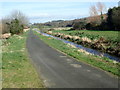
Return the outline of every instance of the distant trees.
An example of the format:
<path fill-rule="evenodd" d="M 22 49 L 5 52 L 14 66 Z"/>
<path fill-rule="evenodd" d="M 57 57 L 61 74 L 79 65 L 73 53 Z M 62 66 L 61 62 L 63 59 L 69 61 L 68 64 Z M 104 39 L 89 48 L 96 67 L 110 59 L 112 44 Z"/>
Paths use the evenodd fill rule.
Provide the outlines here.
<path fill-rule="evenodd" d="M 105 7 L 104 3 L 99 2 L 97 3 L 96 4 L 96 5 L 89 6 L 91 7 L 89 9 L 90 11 L 89 10 L 91 18 L 89 18 L 90 20 L 90 22 L 94 22 L 101 23 L 103 21 L 104 17 L 103 18 L 103 13 L 106 9 L 106 5 Z M 100 14 L 102 16 L 100 17 L 101 19 L 100 21 L 99 17 L 96 17 Z"/>
<path fill-rule="evenodd" d="M 86 19 L 88 20 L 84 20 L 84 18 L 82 21 L 74 23 L 73 28 L 74 29 L 82 30 L 83 29 L 99 29 L 100 28 L 100 24 L 104 21 L 103 13 L 105 10 L 105 5 L 103 3 L 99 2 L 97 3 L 95 4 L 97 5 L 91 5 L 89 9 L 90 17 Z"/>
<path fill-rule="evenodd" d="M 14 11 L 11 13 L 12 14 L 2 19 L 2 33 L 6 33 L 10 32 L 12 34 L 18 34 L 23 32 L 24 25 L 25 26 L 27 26 L 29 22 L 27 17 L 21 12 L 16 10 L 17 11 Z"/>
<path fill-rule="evenodd" d="M 88 22 L 92 24 L 97 23 L 95 24 L 100 23 L 99 20 L 98 13 L 97 9 L 95 5 L 94 5 L 90 6 L 89 10 L 90 9 L 89 13 L 90 13 L 89 21 Z"/>
<path fill-rule="evenodd" d="M 89 23 L 94 23 L 95 21 L 99 21 L 96 19 L 98 19 L 97 15 L 98 15 L 97 9 L 95 5 L 91 5 L 93 6 L 90 6 L 89 11 L 90 14 Z"/>
<path fill-rule="evenodd" d="M 107 13 L 108 14 L 103 15 L 105 14 L 103 14 L 105 10 L 106 12 L 106 8 L 104 4 L 100 2 L 99 1 L 96 5 L 96 8 L 94 5 L 90 7 L 90 13 L 91 17 L 88 19 L 90 20 L 88 24 L 86 26 L 87 29 L 91 29 L 102 30 L 120 30 L 120 22 L 119 24 L 120 18 L 120 6 L 112 8 L 109 9 Z M 98 14 L 100 14 L 100 18 L 98 20 L 97 15 Z M 106 18 L 103 17 L 106 16 Z M 92 15 L 91 13 L 92 11 Z"/>
<path fill-rule="evenodd" d="M 73 25 L 73 29 L 76 30 L 81 30 L 85 29 L 86 22 L 84 21 L 80 21 L 82 22 L 77 22 Z"/>
<path fill-rule="evenodd" d="M 0 25 L 1 23 L 1 30 L 0 28 L 1 32 L 2 33 L 5 34 L 3 33 L 8 33 L 9 32 L 8 25 L 5 23 L 9 21 L 9 19 L 5 18 L 4 18 L 0 20 L 1 21 Z"/>
<path fill-rule="evenodd" d="M 18 19 L 13 19 L 10 23 L 5 23 L 9 26 L 8 27 L 11 34 L 19 34 L 23 32 L 24 27 L 23 23 L 22 25 Z"/>
<path fill-rule="evenodd" d="M 119 7 L 115 7 L 111 9 L 112 8 L 109 9 L 107 15 L 108 15 L 107 22 L 111 29 L 116 30 L 120 30 L 120 5 Z"/>
<path fill-rule="evenodd" d="M 120 22 L 119 24 L 120 18 L 120 6 L 118 7 L 110 8 L 107 13 L 105 13 L 106 9 L 106 5 L 105 7 L 104 3 L 98 2 L 99 3 L 95 3 L 97 4 L 95 5 L 90 6 L 90 17 L 79 19 L 72 20 L 68 21 L 65 21 L 61 20 L 55 21 L 44 23 L 45 26 L 56 27 L 74 27 L 72 28 L 70 29 L 73 30 L 71 29 L 75 30 L 81 30 L 85 29 L 92 30 L 120 30 Z"/>
<path fill-rule="evenodd" d="M 103 12 L 106 11 L 106 7 L 104 3 L 98 2 L 96 6 L 97 6 L 97 9 L 100 14 L 101 14 L 101 23 L 103 21 L 104 17 L 103 16 Z"/>
<path fill-rule="evenodd" d="M 116 31 L 120 30 L 120 22 L 119 24 L 120 18 L 120 6 L 118 7 L 110 8 L 107 13 L 108 14 L 102 14 L 103 13 L 105 8 L 103 7 L 106 7 L 102 4 L 98 3 L 99 12 L 98 11 L 95 10 L 97 10 L 95 6 L 91 6 L 90 8 L 91 12 L 91 17 L 88 17 L 86 20 L 82 19 L 80 20 L 83 20 L 75 23 L 74 22 L 73 29 L 76 30 L 80 30 L 84 29 L 93 30 L 118 30 Z M 99 13 L 101 13 L 100 15 L 97 15 L 97 11 Z M 104 17 L 106 18 L 103 18 Z"/>
<path fill-rule="evenodd" d="M 98 15 L 97 8 L 96 9 L 95 5 L 92 5 L 90 8 L 90 16 L 97 16 Z"/>
<path fill-rule="evenodd" d="M 107 13 L 107 19 L 103 21 L 102 22 L 100 26 L 100 29 L 105 30 L 116 30 L 116 31 L 120 30 L 120 25 L 119 20 L 120 22 L 120 16 L 119 18 L 120 14 L 120 6 L 118 7 L 114 7 L 109 9 Z"/>
<path fill-rule="evenodd" d="M 21 12 L 22 11 L 17 10 L 13 11 L 12 11 L 10 16 L 8 17 L 12 20 L 16 19 L 19 20 L 20 24 L 27 25 L 28 25 L 29 21 L 26 15 Z"/>

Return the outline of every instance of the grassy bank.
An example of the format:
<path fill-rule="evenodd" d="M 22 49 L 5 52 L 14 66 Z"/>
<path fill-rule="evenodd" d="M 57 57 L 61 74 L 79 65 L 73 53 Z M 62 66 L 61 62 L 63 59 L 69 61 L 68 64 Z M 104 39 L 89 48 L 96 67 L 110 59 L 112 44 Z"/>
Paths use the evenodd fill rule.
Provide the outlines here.
<path fill-rule="evenodd" d="M 34 33 L 40 37 L 40 39 L 41 39 L 47 44 L 52 47 L 65 53 L 70 56 L 74 57 L 75 58 L 79 61 L 81 61 L 91 65 L 97 67 L 113 74 L 116 75 L 120 76 L 120 73 L 118 71 L 119 67 L 118 69 L 118 64 L 120 63 L 113 63 L 113 61 L 107 58 L 96 56 L 92 56 L 94 55 L 87 54 L 83 52 L 82 52 L 76 48 L 69 46 L 67 45 L 69 44 L 66 44 L 59 40 L 54 39 L 54 38 L 43 36 L 38 33 L 34 31 Z"/>
<path fill-rule="evenodd" d="M 108 53 L 115 56 L 120 57 L 120 41 L 118 37 L 119 32 L 117 31 L 103 31 L 87 30 L 70 30 L 72 31 L 68 30 L 55 30 L 46 32 L 47 33 L 57 37 L 59 37 L 66 40 L 71 41 L 73 42 L 84 46 L 87 47 L 98 50 L 105 53 Z"/>
<path fill-rule="evenodd" d="M 38 75 L 30 61 L 27 54 L 26 47 L 26 39 L 27 33 L 24 33 L 24 34 L 17 36 L 19 35 L 15 35 L 6 40 L 3 40 L 3 44 L 2 47 L 3 45 L 2 58 L 2 72 L 3 84 L 3 88 L 38 88 L 43 87 L 42 81 L 39 79 Z"/>

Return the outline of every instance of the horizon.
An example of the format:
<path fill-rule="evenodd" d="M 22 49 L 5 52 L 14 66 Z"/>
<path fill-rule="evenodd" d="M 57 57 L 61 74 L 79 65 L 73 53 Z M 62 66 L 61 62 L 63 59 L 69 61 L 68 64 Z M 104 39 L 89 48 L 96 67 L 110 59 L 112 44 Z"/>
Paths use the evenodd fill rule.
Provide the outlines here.
<path fill-rule="evenodd" d="M 0 4 L 2 11 L 1 13 L 0 11 L 0 17 L 2 17 L 2 18 L 10 14 L 12 11 L 17 10 L 21 11 L 22 12 L 27 16 L 29 17 L 30 23 L 42 23 L 51 21 L 56 20 L 71 20 L 78 19 L 90 16 L 89 13 L 89 8 L 91 5 L 95 5 L 96 2 L 54 2 L 46 1 L 44 2 L 1 2 Z M 117 6 L 118 6 L 118 2 L 102 2 L 106 5 L 107 11 L 110 8 Z M 106 13 L 105 11 L 104 13 Z"/>

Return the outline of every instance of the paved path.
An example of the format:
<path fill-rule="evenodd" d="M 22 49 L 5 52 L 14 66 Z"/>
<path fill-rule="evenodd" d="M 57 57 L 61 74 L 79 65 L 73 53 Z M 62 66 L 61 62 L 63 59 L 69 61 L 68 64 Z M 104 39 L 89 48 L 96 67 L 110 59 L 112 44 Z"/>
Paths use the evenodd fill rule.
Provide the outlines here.
<path fill-rule="evenodd" d="M 101 88 L 99 87 L 106 88 L 113 88 L 118 87 L 118 80 L 114 77 L 110 75 L 109 75 L 103 71 L 90 66 L 78 61 L 63 54 L 55 50 L 47 45 L 42 41 L 35 35 L 34 35 L 32 31 L 30 31 L 28 35 L 27 44 L 28 51 L 31 59 L 40 75 L 42 77 L 43 81 L 44 82 L 46 87 L 53 88 Z"/>

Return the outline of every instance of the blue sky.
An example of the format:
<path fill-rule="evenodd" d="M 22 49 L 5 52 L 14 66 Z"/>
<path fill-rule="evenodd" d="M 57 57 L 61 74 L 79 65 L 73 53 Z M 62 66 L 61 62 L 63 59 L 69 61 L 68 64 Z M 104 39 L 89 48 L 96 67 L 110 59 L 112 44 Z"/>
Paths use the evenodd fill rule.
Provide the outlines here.
<path fill-rule="evenodd" d="M 59 2 L 53 1 L 55 2 L 46 1 L 44 2 L 0 2 L 0 7 L 2 10 L 2 12 L 0 12 L 0 17 L 3 17 L 10 14 L 11 12 L 15 10 L 19 10 L 26 14 L 28 17 L 29 15 L 30 22 L 45 22 L 53 20 L 69 20 L 85 17 L 89 16 L 89 8 L 90 6 L 95 4 L 97 2 L 73 2 L 75 1 L 67 2 Z M 118 3 L 116 2 L 104 2 L 105 6 L 106 4 L 107 9 L 111 7 L 118 6 Z"/>

